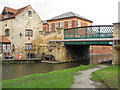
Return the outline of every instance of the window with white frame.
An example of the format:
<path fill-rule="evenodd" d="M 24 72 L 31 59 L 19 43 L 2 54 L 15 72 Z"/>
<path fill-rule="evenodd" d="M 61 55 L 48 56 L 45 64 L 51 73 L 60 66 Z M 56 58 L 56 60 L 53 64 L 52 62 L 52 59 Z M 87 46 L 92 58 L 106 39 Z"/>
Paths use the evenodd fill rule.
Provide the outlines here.
<path fill-rule="evenodd" d="M 2 47 L 3 45 L 3 50 L 10 50 L 10 44 L 3 44 Z"/>
<path fill-rule="evenodd" d="M 32 43 L 26 43 L 25 46 L 25 50 L 32 50 Z"/>
<path fill-rule="evenodd" d="M 55 28 L 58 28 L 58 22 L 55 23 Z"/>
<path fill-rule="evenodd" d="M 81 23 L 79 22 L 77 22 L 77 27 L 80 27 L 81 25 Z"/>
<path fill-rule="evenodd" d="M 71 28 L 72 28 L 72 20 L 69 20 L 68 23 L 68 27 Z"/>
<path fill-rule="evenodd" d="M 49 24 L 49 31 L 52 31 L 52 24 Z"/>
<path fill-rule="evenodd" d="M 60 22 L 60 28 L 64 28 L 64 21 L 62 22 Z"/>

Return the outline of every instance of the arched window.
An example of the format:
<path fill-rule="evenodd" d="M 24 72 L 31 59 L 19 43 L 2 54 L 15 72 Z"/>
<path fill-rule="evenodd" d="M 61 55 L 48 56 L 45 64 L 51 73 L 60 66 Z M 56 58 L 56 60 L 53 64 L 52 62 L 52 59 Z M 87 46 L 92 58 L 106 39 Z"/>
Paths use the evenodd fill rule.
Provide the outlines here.
<path fill-rule="evenodd" d="M 10 29 L 5 29 L 5 36 L 10 36 Z"/>

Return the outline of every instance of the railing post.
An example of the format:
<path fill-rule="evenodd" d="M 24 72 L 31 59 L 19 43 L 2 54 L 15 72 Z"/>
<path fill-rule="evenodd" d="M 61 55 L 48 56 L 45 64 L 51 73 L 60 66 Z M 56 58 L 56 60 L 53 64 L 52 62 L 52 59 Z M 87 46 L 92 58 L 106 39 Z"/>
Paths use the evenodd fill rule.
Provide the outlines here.
<path fill-rule="evenodd" d="M 100 39 L 100 25 L 98 28 L 98 36 Z"/>
<path fill-rule="evenodd" d="M 113 65 L 120 64 L 120 41 L 114 41 L 113 48 L 113 58 L 112 63 Z M 114 23 L 113 26 L 113 38 L 120 38 L 120 23 Z"/>

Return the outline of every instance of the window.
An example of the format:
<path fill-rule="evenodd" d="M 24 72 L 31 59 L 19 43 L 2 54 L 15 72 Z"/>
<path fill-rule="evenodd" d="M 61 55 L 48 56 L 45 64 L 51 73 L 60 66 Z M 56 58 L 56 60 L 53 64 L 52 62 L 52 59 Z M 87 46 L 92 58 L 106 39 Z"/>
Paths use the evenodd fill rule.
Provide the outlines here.
<path fill-rule="evenodd" d="M 10 50 L 10 44 L 3 44 L 3 50 L 7 50 L 5 49 Z"/>
<path fill-rule="evenodd" d="M 64 22 L 60 22 L 60 28 L 64 28 Z"/>
<path fill-rule="evenodd" d="M 33 37 L 33 30 L 27 29 L 25 31 L 25 36 Z"/>
<path fill-rule="evenodd" d="M 68 21 L 68 27 L 71 28 L 72 26 L 72 20 Z"/>
<path fill-rule="evenodd" d="M 31 17 L 32 17 L 32 11 L 28 11 L 28 16 Z"/>
<path fill-rule="evenodd" d="M 10 29 L 6 29 L 5 32 L 5 36 L 10 36 Z"/>
<path fill-rule="evenodd" d="M 52 27 L 50 23 L 49 25 L 49 30 L 50 32 Z"/>
<path fill-rule="evenodd" d="M 55 28 L 58 28 L 58 22 L 55 23 Z"/>
<path fill-rule="evenodd" d="M 77 27 L 80 27 L 81 25 L 81 23 L 79 22 L 77 22 Z"/>
<path fill-rule="evenodd" d="M 32 43 L 26 43 L 25 46 L 25 50 L 32 50 Z"/>

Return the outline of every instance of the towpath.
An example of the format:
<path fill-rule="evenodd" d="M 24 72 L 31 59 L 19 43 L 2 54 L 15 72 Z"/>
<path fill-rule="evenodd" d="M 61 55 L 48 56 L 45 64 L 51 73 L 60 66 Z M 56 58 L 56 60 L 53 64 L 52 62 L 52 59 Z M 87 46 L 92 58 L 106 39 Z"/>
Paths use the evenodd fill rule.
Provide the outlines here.
<path fill-rule="evenodd" d="M 94 67 L 87 70 L 77 72 L 74 76 L 74 80 L 75 78 L 74 82 L 75 83 L 71 85 L 71 88 L 105 88 L 105 86 L 101 84 L 104 84 L 102 83 L 98 83 L 90 80 L 90 79 L 92 72 L 93 72 L 102 68 L 107 67 L 110 65 L 104 64 L 101 65 L 99 65 Z"/>

